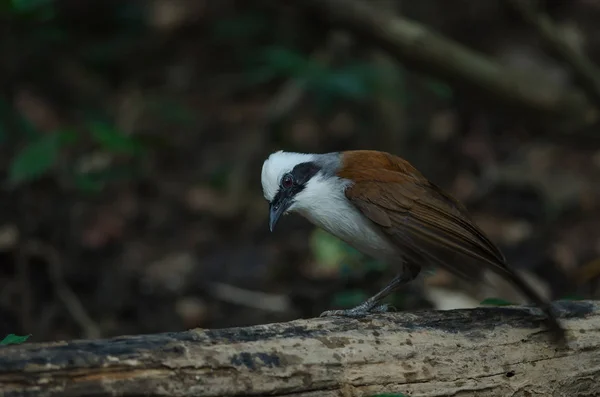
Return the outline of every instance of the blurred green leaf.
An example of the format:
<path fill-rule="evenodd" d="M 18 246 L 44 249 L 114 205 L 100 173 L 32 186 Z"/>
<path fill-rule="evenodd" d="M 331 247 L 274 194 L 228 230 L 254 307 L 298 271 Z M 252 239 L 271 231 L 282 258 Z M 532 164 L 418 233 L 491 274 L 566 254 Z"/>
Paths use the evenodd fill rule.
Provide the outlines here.
<path fill-rule="evenodd" d="M 22 116 L 19 112 L 15 111 L 8 100 L 0 97 L 0 121 L 5 122 L 5 131 L 6 135 L 13 135 L 21 137 L 25 134 L 25 138 L 29 138 L 29 139 L 38 137 L 40 134 L 30 121 Z"/>
<path fill-rule="evenodd" d="M 4 339 L 0 341 L 0 345 L 20 344 L 25 342 L 31 335 L 20 336 L 13 334 L 8 334 Z"/>
<path fill-rule="evenodd" d="M 339 269 L 342 262 L 347 256 L 347 254 L 345 246 L 346 244 L 332 235 L 319 228 L 316 228 L 311 235 L 309 244 L 312 252 L 319 266 L 327 268 L 334 268 Z"/>
<path fill-rule="evenodd" d="M 13 186 L 39 178 L 49 171 L 54 165 L 58 157 L 60 148 L 60 134 L 47 134 L 29 143 L 17 153 L 10 164 L 8 182 Z"/>
<path fill-rule="evenodd" d="M 349 290 L 335 294 L 332 304 L 333 306 L 347 308 L 354 307 L 365 301 L 369 297 L 364 291 L 358 290 Z"/>
<path fill-rule="evenodd" d="M 448 85 L 444 83 L 437 81 L 429 79 L 426 84 L 428 88 L 436 94 L 439 98 L 447 100 L 453 98 L 453 93 L 452 88 Z"/>
<path fill-rule="evenodd" d="M 10 0 L 10 5 L 11 3 L 13 13 L 26 17 L 34 18 L 40 20 L 48 20 L 55 17 L 54 0 Z"/>
<path fill-rule="evenodd" d="M 138 140 L 131 136 L 125 134 L 118 130 L 114 126 L 101 122 L 92 122 L 88 125 L 91 136 L 100 146 L 109 151 L 116 153 L 121 153 L 133 155 L 138 155 L 143 153 L 144 149 L 143 145 Z"/>
<path fill-rule="evenodd" d="M 45 7 L 52 4 L 54 0 L 10 0 L 13 8 L 18 11 L 30 11 Z"/>
<path fill-rule="evenodd" d="M 363 259 L 361 268 L 362 267 L 365 272 L 372 271 L 377 271 L 382 272 L 386 270 L 389 266 L 388 262 L 380 261 L 369 257 L 364 259 Z"/>
<path fill-rule="evenodd" d="M 188 124 L 193 123 L 196 119 L 196 115 L 191 111 L 178 102 L 165 99 L 156 98 L 148 101 L 148 107 L 153 111 L 159 114 L 165 121 L 184 124 Z"/>
<path fill-rule="evenodd" d="M 103 181 L 96 179 L 93 175 L 85 174 L 76 174 L 73 180 L 75 187 L 80 191 L 84 193 L 97 193 L 101 191 L 105 187 L 106 183 Z"/>
<path fill-rule="evenodd" d="M 217 189 L 223 189 L 227 187 L 231 174 L 232 170 L 232 166 L 223 166 L 213 171 L 210 175 L 208 183 L 210 187 Z"/>
<path fill-rule="evenodd" d="M 513 303 L 502 299 L 496 298 L 487 298 L 480 302 L 481 305 L 496 306 L 505 306 L 516 305 Z"/>
<path fill-rule="evenodd" d="M 381 67 L 373 68 L 372 74 L 375 74 L 375 90 L 381 97 L 396 101 L 405 106 L 410 104 L 412 101 L 411 92 L 407 89 L 406 84 L 407 79 L 406 72 L 401 66 L 383 66 Z"/>
<path fill-rule="evenodd" d="M 312 61 L 304 54 L 288 48 L 280 46 L 270 46 L 263 51 L 262 55 L 265 69 L 270 70 L 274 76 L 297 77 L 295 78 L 316 76 L 320 73 L 324 72 L 324 67 L 314 61 Z"/>
<path fill-rule="evenodd" d="M 318 91 L 323 91 L 327 94 L 343 98 L 364 99 L 370 92 L 370 90 L 366 79 L 361 75 L 349 70 L 343 70 L 336 73 L 328 73 L 318 80 L 311 81 L 311 88 Z"/>
<path fill-rule="evenodd" d="M 76 173 L 72 175 L 72 179 L 73 183 L 78 190 L 84 193 L 93 194 L 100 192 L 110 183 L 132 180 L 140 176 L 140 174 L 134 166 L 126 165 L 115 166 L 98 171 L 94 171 L 82 173 Z"/>
<path fill-rule="evenodd" d="M 79 140 L 80 136 L 78 133 L 73 130 L 67 129 L 61 129 L 54 132 L 55 135 L 56 133 L 57 139 L 58 141 L 61 146 L 64 146 L 76 143 Z"/>
<path fill-rule="evenodd" d="M 220 19 L 212 26 L 212 35 L 214 40 L 222 42 L 229 41 L 243 40 L 245 41 L 253 39 L 268 31 L 269 22 L 264 15 L 257 13 L 246 13 L 235 17 Z"/>
<path fill-rule="evenodd" d="M 375 95 L 383 96 L 406 103 L 407 97 L 405 90 L 397 89 L 404 86 L 404 75 L 401 69 L 395 68 L 385 68 L 374 66 L 366 62 L 353 62 L 341 67 L 331 67 L 303 53 L 287 47 L 275 45 L 266 47 L 254 61 L 254 67 L 246 80 L 246 84 L 253 85 L 265 83 L 276 78 L 293 78 L 305 85 L 306 89 L 313 94 L 318 108 L 320 112 L 328 112 L 337 100 L 365 100 Z M 394 81 L 398 84 L 389 84 Z M 442 86 L 435 88 L 441 90 Z"/>
<path fill-rule="evenodd" d="M 37 42 L 38 46 L 42 46 L 53 43 L 56 43 L 69 38 L 68 33 L 59 27 L 55 26 L 45 26 L 42 28 L 30 31 L 30 37 L 33 42 Z"/>
<path fill-rule="evenodd" d="M 277 77 L 295 78 L 304 82 L 308 90 L 314 93 L 321 108 L 326 109 L 337 99 L 343 99 L 364 100 L 378 91 L 378 87 L 385 86 L 384 79 L 389 78 L 388 73 L 383 73 L 380 69 L 364 62 L 357 62 L 338 68 L 332 68 L 295 50 L 280 46 L 271 46 L 264 50 L 260 59 L 260 67 L 254 70 L 254 82 L 264 82 Z M 397 71 L 393 70 L 394 75 L 390 77 L 398 77 Z M 392 93 L 385 92 L 390 96 Z"/>

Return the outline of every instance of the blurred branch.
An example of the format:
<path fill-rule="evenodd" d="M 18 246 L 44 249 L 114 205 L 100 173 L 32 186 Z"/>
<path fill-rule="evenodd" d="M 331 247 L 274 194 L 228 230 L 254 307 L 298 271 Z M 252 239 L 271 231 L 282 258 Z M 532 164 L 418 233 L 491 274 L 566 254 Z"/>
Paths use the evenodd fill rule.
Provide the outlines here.
<path fill-rule="evenodd" d="M 30 344 L 2 347 L 0 358 L 0 389 L 4 395 L 51 396 L 238 396 L 245 395 L 296 396 L 368 396 L 385 393 L 403 393 L 407 395 L 449 396 L 466 395 L 488 396 L 523 395 L 567 395 L 571 397 L 596 395 L 600 390 L 600 368 L 597 363 L 600 346 L 600 306 L 595 301 L 557 302 L 569 337 L 569 346 L 559 348 L 547 341 L 545 331 L 539 328 L 539 319 L 533 309 L 522 307 L 499 307 L 377 315 L 360 320 L 344 318 L 322 318 L 236 328 L 212 330 L 196 329 L 185 332 L 42 344 Z"/>
<path fill-rule="evenodd" d="M 485 55 L 472 50 L 439 34 L 416 22 L 384 12 L 361 0 L 292 0 L 297 4 L 312 10 L 332 23 L 370 40 L 387 51 L 398 60 L 407 66 L 443 79 L 455 84 L 469 89 L 481 98 L 491 100 L 506 107 L 522 111 L 531 116 L 535 117 L 537 122 L 547 122 L 552 126 L 571 131 L 575 128 L 583 128 L 599 120 L 599 112 L 589 104 L 586 94 L 576 89 L 566 90 L 541 75 L 521 72 L 501 65 Z"/>
<path fill-rule="evenodd" d="M 48 261 L 50 278 L 54 286 L 57 295 L 62 302 L 73 319 L 81 328 L 87 338 L 97 338 L 102 335 L 98 326 L 92 319 L 77 296 L 71 289 L 65 280 L 61 266 L 61 260 L 58 253 L 53 247 L 38 241 L 31 241 L 26 243 L 25 250 L 28 256 L 37 256 L 42 257 Z"/>
<path fill-rule="evenodd" d="M 382 150 L 394 151 L 400 148 L 406 137 L 406 110 L 404 104 L 400 101 L 394 99 L 387 95 L 379 95 L 375 99 L 376 112 L 378 121 L 383 128 L 375 128 L 372 134 L 379 135 L 375 141 L 380 145 Z M 378 48 L 371 55 L 372 62 L 382 70 L 389 71 L 397 67 L 395 60 L 388 53 Z M 400 92 L 403 88 L 403 82 L 399 79 L 398 74 L 391 73 L 387 73 L 385 78 L 379 84 L 387 86 L 387 91 Z M 398 15 L 398 2 L 394 0 L 372 0 L 370 4 L 376 4 L 379 9 L 387 11 L 392 15 Z"/>
<path fill-rule="evenodd" d="M 557 58 L 566 63 L 573 71 L 581 87 L 596 104 L 600 107 L 600 71 L 591 60 L 570 46 L 560 35 L 560 31 L 553 23 L 549 16 L 545 15 L 535 8 L 534 4 L 529 0 L 505 0 L 521 17 L 525 21 L 531 25 L 537 32 L 540 37 Z"/>
<path fill-rule="evenodd" d="M 229 284 L 214 282 L 211 287 L 211 292 L 216 298 L 226 302 L 261 310 L 284 313 L 292 310 L 291 303 L 286 295 L 270 294 L 258 291 L 252 291 L 244 289 Z"/>

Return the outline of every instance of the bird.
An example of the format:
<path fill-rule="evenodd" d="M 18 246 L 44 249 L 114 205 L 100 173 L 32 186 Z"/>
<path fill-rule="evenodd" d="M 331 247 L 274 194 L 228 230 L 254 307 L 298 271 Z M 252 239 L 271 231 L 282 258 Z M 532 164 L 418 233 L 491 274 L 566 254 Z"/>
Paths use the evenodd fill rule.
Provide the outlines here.
<path fill-rule="evenodd" d="M 261 180 L 264 197 L 269 204 L 269 227 L 272 233 L 283 215 L 298 213 L 316 226 L 335 236 L 364 254 L 397 267 L 398 271 L 393 279 L 378 292 L 353 308 L 340 310 L 328 310 L 321 313 L 322 317 L 338 316 L 360 318 L 372 313 L 381 313 L 389 311 L 389 306 L 381 303 L 387 296 L 418 277 L 422 268 L 439 267 L 466 281 L 481 282 L 483 270 L 489 269 L 513 284 L 525 296 L 545 312 L 547 325 L 560 340 L 565 340 L 564 330 L 547 302 L 510 266 L 502 252 L 473 221 L 465 206 L 448 193 L 430 181 L 407 160 L 387 152 L 372 150 L 352 150 L 323 153 L 302 153 L 279 150 L 270 154 L 262 165 Z"/>

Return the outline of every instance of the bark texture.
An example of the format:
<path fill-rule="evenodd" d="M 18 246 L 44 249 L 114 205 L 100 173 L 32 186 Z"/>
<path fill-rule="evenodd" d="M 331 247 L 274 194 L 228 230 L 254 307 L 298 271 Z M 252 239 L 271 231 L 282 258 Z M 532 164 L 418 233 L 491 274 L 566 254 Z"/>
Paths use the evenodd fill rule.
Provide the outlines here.
<path fill-rule="evenodd" d="M 600 303 L 589 301 L 556 303 L 569 338 L 568 346 L 559 347 L 551 343 L 549 335 L 541 326 L 541 312 L 535 308 L 515 307 L 493 307 L 461 310 L 382 314 L 359 320 L 340 318 L 321 318 L 239 328 L 211 330 L 197 329 L 185 332 L 121 337 L 105 340 L 88 340 L 43 344 L 27 344 L 0 348 L 0 396 L 242 396 L 246 395 L 299 396 L 367 396 L 383 393 L 401 393 L 407 396 L 600 396 Z"/>

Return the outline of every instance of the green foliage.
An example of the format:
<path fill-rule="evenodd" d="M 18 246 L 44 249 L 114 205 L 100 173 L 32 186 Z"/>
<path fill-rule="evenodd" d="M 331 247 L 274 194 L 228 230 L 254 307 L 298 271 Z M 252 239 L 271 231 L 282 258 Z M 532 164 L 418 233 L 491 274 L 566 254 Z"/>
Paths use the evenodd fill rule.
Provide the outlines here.
<path fill-rule="evenodd" d="M 18 112 L 14 112 L 8 101 L 5 99 L 0 97 L 0 141 L 4 142 L 9 135 L 11 130 L 8 125 L 12 126 L 22 135 L 29 139 L 36 138 L 39 134 L 31 122 L 27 119 L 21 116 Z M 12 122 L 9 124 L 9 120 Z"/>
<path fill-rule="evenodd" d="M 8 334 L 4 339 L 0 341 L 0 345 L 20 344 L 26 342 L 27 340 L 31 335 L 20 336 L 13 334 Z"/>
<path fill-rule="evenodd" d="M 89 125 L 89 129 L 92 139 L 104 149 L 110 152 L 133 155 L 138 155 L 143 153 L 144 149 L 140 142 L 133 137 L 125 134 L 109 124 L 101 122 L 91 122 Z"/>
<path fill-rule="evenodd" d="M 13 15 L 18 17 L 44 21 L 54 18 L 55 14 L 54 4 L 53 0 L 9 0 L 9 12 Z"/>
<path fill-rule="evenodd" d="M 102 190 L 110 183 L 121 181 L 131 180 L 138 176 L 137 170 L 133 167 L 127 166 L 113 166 L 108 168 L 96 171 L 80 172 L 76 172 L 71 175 L 72 181 L 76 188 L 83 193 L 96 193 Z"/>
<path fill-rule="evenodd" d="M 275 46 L 263 50 L 262 68 L 259 69 L 258 76 L 267 79 L 278 77 L 288 77 L 304 80 L 308 89 L 322 97 L 337 97 L 357 99 L 363 99 L 372 92 L 377 74 L 375 69 L 369 65 L 357 63 L 335 69 L 326 66 L 316 60 L 310 59 L 306 55 L 285 47 Z"/>
<path fill-rule="evenodd" d="M 385 83 L 391 78 L 402 81 L 403 75 L 399 69 L 383 69 L 366 62 L 356 61 L 342 66 L 334 67 L 326 65 L 321 62 L 293 49 L 281 46 L 270 46 L 261 51 L 259 56 L 249 74 L 248 79 L 249 84 L 261 84 L 276 78 L 293 78 L 304 83 L 306 89 L 313 94 L 322 109 L 327 109 L 336 99 L 360 101 L 366 100 L 375 95 L 381 95 L 395 99 L 404 100 L 403 93 L 391 90 L 390 85 Z"/>
<path fill-rule="evenodd" d="M 61 131 L 42 135 L 26 144 L 17 154 L 14 158 L 9 168 L 8 179 L 9 185 L 14 186 L 37 179 L 43 176 L 53 168 L 57 161 L 60 155 L 60 151 L 63 145 L 71 143 L 76 139 L 76 135 L 69 131 Z"/>
<path fill-rule="evenodd" d="M 343 291 L 336 294 L 333 299 L 332 305 L 336 307 L 344 307 L 349 308 L 354 307 L 358 305 L 370 297 L 364 291 L 360 290 L 346 290 L 348 291 Z"/>
<path fill-rule="evenodd" d="M 225 189 L 228 185 L 232 170 L 232 166 L 224 166 L 214 170 L 209 176 L 208 181 L 209 186 L 215 189 Z"/>
<path fill-rule="evenodd" d="M 453 95 L 452 88 L 446 84 L 429 78 L 426 82 L 426 86 L 437 96 L 441 99 L 447 100 L 452 99 Z"/>
<path fill-rule="evenodd" d="M 197 120 L 197 115 L 193 113 L 188 109 L 175 101 L 163 98 L 149 98 L 147 101 L 147 105 L 150 111 L 160 116 L 164 121 L 174 123 L 185 125 L 193 123 Z"/>
<path fill-rule="evenodd" d="M 377 79 L 377 72 L 375 68 L 369 65 L 362 63 L 356 63 L 337 69 L 324 68 L 307 81 L 309 89 L 318 95 L 319 99 L 327 101 L 327 100 L 340 98 L 342 99 L 363 100 L 367 99 L 369 95 L 375 93 L 375 82 Z"/>
<path fill-rule="evenodd" d="M 337 267 L 341 261 L 345 258 L 345 251 L 342 245 L 343 243 L 332 235 L 320 229 L 315 229 L 310 238 L 310 244 L 311 250 L 316 260 L 327 267 L 333 266 Z"/>
<path fill-rule="evenodd" d="M 481 305 L 496 306 L 507 306 L 516 305 L 513 303 L 502 299 L 496 298 L 487 298 L 480 302 Z"/>
<path fill-rule="evenodd" d="M 246 11 L 229 18 L 223 18 L 214 23 L 211 30 L 213 41 L 218 44 L 229 44 L 235 55 L 248 69 L 243 83 L 251 87 L 278 79 L 294 79 L 303 85 L 306 90 L 313 95 L 321 112 L 330 109 L 335 101 L 343 100 L 362 101 L 367 100 L 374 96 L 384 96 L 397 100 L 406 102 L 406 90 L 404 90 L 404 73 L 400 67 L 383 67 L 374 64 L 369 60 L 354 60 L 333 66 L 326 64 L 304 52 L 296 49 L 297 38 L 285 36 L 273 38 L 274 32 L 281 32 L 281 21 L 271 17 L 263 9 L 259 11 Z M 438 84 L 431 87 L 442 93 L 443 86 Z M 390 80 L 400 84 L 390 84 Z M 274 44 L 263 45 L 268 41 Z"/>
<path fill-rule="evenodd" d="M 44 8 L 52 5 L 53 0 L 9 0 L 13 10 L 17 12 L 25 12 L 39 10 L 40 8 Z"/>
<path fill-rule="evenodd" d="M 136 159 L 146 154 L 147 150 L 147 145 L 142 142 L 142 140 L 134 136 L 126 134 L 110 123 L 98 121 L 93 121 L 88 123 L 88 129 L 91 138 L 99 150 L 114 155 L 122 155 L 132 159 Z M 115 165 L 105 168 L 90 170 L 84 172 L 76 171 L 71 174 L 72 181 L 76 188 L 81 191 L 87 193 L 95 193 L 101 191 L 108 183 L 134 179 L 138 174 L 137 170 L 132 164 L 127 165 Z"/>
<path fill-rule="evenodd" d="M 311 251 L 318 266 L 324 269 L 334 270 L 343 274 L 360 272 L 361 273 L 372 271 L 382 271 L 386 268 L 387 264 L 383 262 L 367 257 L 352 247 L 336 237 L 319 228 L 315 228 L 310 237 L 309 243 Z"/>
<path fill-rule="evenodd" d="M 101 191 L 106 185 L 106 181 L 102 180 L 102 176 L 95 173 L 74 173 L 72 176 L 74 184 L 79 191 L 86 193 L 96 193 Z"/>
<path fill-rule="evenodd" d="M 278 77 L 309 78 L 314 75 L 319 74 L 322 67 L 317 63 L 306 58 L 303 54 L 281 46 L 272 46 L 266 48 L 259 52 L 258 58 L 254 60 L 254 64 L 249 71 L 247 78 L 250 84 L 261 84 Z"/>
<path fill-rule="evenodd" d="M 61 180 L 68 182 L 78 190 L 85 193 L 94 193 L 103 189 L 108 183 L 112 182 L 132 179 L 138 175 L 134 164 L 115 165 L 104 168 L 82 171 L 76 167 L 78 159 L 64 150 L 73 146 L 83 138 L 87 136 L 93 145 L 91 150 L 95 153 L 102 152 L 111 155 L 118 155 L 135 161 L 147 152 L 147 146 L 138 138 L 125 134 L 110 123 L 95 121 L 90 121 L 88 125 L 87 134 L 79 134 L 70 130 L 60 130 L 44 134 L 35 131 L 31 138 L 28 133 L 25 138 L 26 143 L 22 149 L 16 153 L 10 164 L 8 172 L 8 183 L 10 187 L 14 188 L 20 185 L 32 182 L 44 176 L 52 175 L 61 177 Z M 90 154 L 85 152 L 78 155 L 84 157 Z"/>
<path fill-rule="evenodd" d="M 355 262 L 361 257 L 360 253 L 339 239 L 319 228 L 315 228 L 310 237 L 310 248 L 316 261 L 320 267 L 338 270 L 348 261 Z"/>
<path fill-rule="evenodd" d="M 212 36 L 215 41 L 223 43 L 226 42 L 238 42 L 242 40 L 246 41 L 255 39 L 268 31 L 268 22 L 264 14 L 260 13 L 249 12 L 244 14 L 243 14 L 221 19 L 216 22 L 212 28 Z"/>

